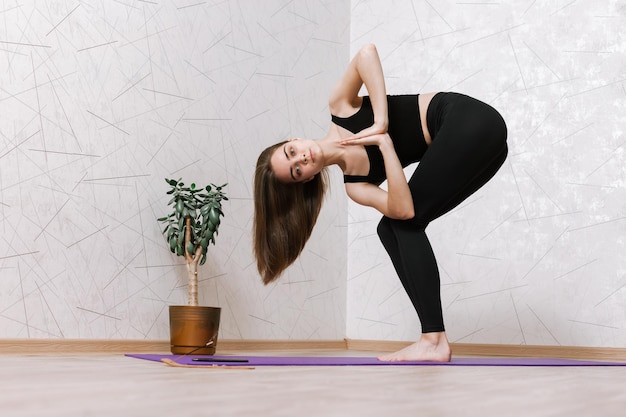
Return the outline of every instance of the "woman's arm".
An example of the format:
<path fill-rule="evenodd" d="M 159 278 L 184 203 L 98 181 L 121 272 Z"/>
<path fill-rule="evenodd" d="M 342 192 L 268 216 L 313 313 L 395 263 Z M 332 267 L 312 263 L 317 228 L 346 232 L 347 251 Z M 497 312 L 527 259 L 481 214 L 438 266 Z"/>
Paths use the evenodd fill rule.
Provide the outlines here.
<path fill-rule="evenodd" d="M 373 184 L 365 183 L 346 183 L 346 190 L 350 198 L 359 204 L 373 207 L 389 218 L 404 220 L 414 218 L 414 208 L 412 196 L 405 175 L 390 138 L 388 134 L 379 134 L 363 138 L 352 138 L 341 142 L 345 145 L 377 145 L 382 153 L 387 177 L 388 192 Z"/>
<path fill-rule="evenodd" d="M 378 146 L 383 156 L 388 185 L 388 192 L 373 184 L 363 183 L 346 183 L 346 190 L 351 199 L 360 204 L 373 207 L 388 217 L 396 219 L 409 219 L 414 217 L 414 209 L 412 197 L 406 178 L 390 137 L 386 134 L 388 125 L 388 115 L 386 89 L 382 67 L 375 45 L 369 44 L 361 48 L 350 63 L 343 76 L 331 93 L 329 104 L 332 113 L 341 117 L 350 116 L 361 104 L 361 100 L 358 96 L 360 88 L 364 83 L 369 95 L 374 115 L 374 124 L 343 141 L 343 145 L 374 145 Z"/>
<path fill-rule="evenodd" d="M 374 125 L 354 135 L 357 137 L 362 137 L 386 132 L 388 124 L 387 101 L 386 90 L 381 62 L 375 44 L 369 44 L 362 47 L 349 64 L 343 76 L 332 90 L 329 100 L 329 106 L 332 113 L 340 117 L 349 116 L 361 105 L 361 100 L 358 94 L 361 87 L 364 83 L 371 101 L 374 115 Z"/>

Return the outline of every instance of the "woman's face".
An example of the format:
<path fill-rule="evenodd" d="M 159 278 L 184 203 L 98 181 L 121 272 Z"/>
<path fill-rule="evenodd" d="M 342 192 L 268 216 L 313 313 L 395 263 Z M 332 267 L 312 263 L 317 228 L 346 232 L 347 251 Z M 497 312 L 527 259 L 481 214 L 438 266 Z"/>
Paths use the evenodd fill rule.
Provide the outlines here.
<path fill-rule="evenodd" d="M 313 179 L 315 175 L 319 173 L 323 167 L 321 150 L 315 141 L 302 139 L 294 138 L 277 148 L 271 158 L 270 162 L 272 169 L 279 180 L 284 183 L 297 182 L 305 182 Z"/>

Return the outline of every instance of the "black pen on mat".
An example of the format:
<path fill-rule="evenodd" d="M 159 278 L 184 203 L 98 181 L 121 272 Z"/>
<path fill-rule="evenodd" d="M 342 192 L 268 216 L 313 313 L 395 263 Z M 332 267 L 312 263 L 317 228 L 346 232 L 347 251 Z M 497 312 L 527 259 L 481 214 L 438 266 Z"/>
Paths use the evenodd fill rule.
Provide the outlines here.
<path fill-rule="evenodd" d="M 247 363 L 249 359 L 228 358 L 193 358 L 192 361 L 201 362 L 215 362 L 234 363 Z"/>

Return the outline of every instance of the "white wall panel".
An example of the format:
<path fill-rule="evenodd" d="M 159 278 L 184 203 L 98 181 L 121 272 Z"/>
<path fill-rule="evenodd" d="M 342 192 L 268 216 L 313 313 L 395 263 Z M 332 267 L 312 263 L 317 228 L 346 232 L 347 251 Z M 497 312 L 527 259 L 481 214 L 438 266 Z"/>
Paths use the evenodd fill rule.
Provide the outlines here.
<path fill-rule="evenodd" d="M 200 304 L 223 307 L 221 338 L 342 338 L 345 333 L 345 279 L 346 251 L 345 198 L 337 192 L 329 197 L 314 237 L 300 261 L 276 284 L 263 288 L 253 262 L 251 246 L 252 178 L 257 155 L 264 147 L 293 135 L 323 136 L 328 119 L 327 94 L 348 58 L 349 1 L 127 1 L 3 1 L 0 13 L 0 338 L 166 338 L 169 334 L 167 305 L 186 303 L 185 270 L 181 259 L 171 256 L 155 219 L 167 213 L 164 176 L 202 183 L 228 183 L 226 213 L 217 242 L 201 272 Z"/>
<path fill-rule="evenodd" d="M 459 91 L 490 103 L 502 113 L 509 127 L 509 158 L 495 178 L 458 208 L 432 223 L 427 230 L 439 261 L 445 321 L 450 340 L 461 342 L 601 346 L 626 346 L 626 190 L 625 159 L 626 93 L 626 10 L 622 1 L 535 1 L 437 2 L 422 0 L 352 1 L 351 49 L 353 53 L 365 42 L 376 42 L 382 59 L 389 93 Z M 348 337 L 369 339 L 414 340 L 420 335 L 419 322 L 374 231 L 379 215 L 350 203 L 348 289 Z"/>
<path fill-rule="evenodd" d="M 413 340 L 419 335 L 419 322 L 374 231 L 379 217 L 373 210 L 346 203 L 338 171 L 332 171 L 333 186 L 313 235 L 302 256 L 277 284 L 262 287 L 251 256 L 252 176 L 257 155 L 265 146 L 291 136 L 322 137 L 329 120 L 326 96 L 350 57 L 364 42 L 376 42 L 383 61 L 389 93 L 459 91 L 484 100 L 499 109 L 509 125 L 509 158 L 496 177 L 463 205 L 430 225 L 428 232 L 440 263 L 444 312 L 450 340 L 462 342 L 608 346 L 626 346 L 626 304 L 624 131 L 626 102 L 625 7 L 618 1 L 583 2 L 534 0 L 471 2 L 408 0 L 376 1 L 240 1 L 212 2 L 4 1 L 0 12 L 0 338 L 167 338 L 167 305 L 185 303 L 184 270 L 180 259 L 170 255 L 155 219 L 166 211 L 165 177 L 181 177 L 199 182 L 228 182 L 229 201 L 219 239 L 202 271 L 201 303 L 224 307 L 221 338 L 342 338 Z"/>

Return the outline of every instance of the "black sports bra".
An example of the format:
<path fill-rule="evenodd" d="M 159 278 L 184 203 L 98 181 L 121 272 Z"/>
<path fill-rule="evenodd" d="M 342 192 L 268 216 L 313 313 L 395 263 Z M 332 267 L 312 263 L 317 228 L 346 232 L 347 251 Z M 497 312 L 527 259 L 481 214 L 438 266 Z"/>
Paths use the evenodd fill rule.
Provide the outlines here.
<path fill-rule="evenodd" d="M 418 95 L 387 95 L 389 121 L 388 132 L 393 142 L 396 153 L 403 167 L 420 160 L 428 148 L 422 129 L 418 100 Z M 382 154 L 377 146 L 367 144 L 365 148 L 370 164 L 370 169 L 368 175 L 344 175 L 344 183 L 365 182 L 376 184 L 382 183 L 386 178 L 386 173 Z M 374 116 L 369 96 L 364 96 L 361 108 L 352 116 L 344 118 L 331 115 L 332 122 L 354 133 L 358 132 L 372 125 L 374 121 Z"/>

